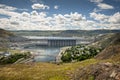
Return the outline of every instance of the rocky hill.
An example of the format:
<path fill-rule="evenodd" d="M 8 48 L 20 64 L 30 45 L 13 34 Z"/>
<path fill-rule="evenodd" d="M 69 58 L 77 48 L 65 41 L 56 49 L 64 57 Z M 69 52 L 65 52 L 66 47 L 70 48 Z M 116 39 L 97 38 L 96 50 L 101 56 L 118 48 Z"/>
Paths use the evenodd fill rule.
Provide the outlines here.
<path fill-rule="evenodd" d="M 0 38 L 7 38 L 14 35 L 12 32 L 7 31 L 3 29 L 0 29 Z"/>
<path fill-rule="evenodd" d="M 8 38 L 11 36 L 14 36 L 14 34 L 8 31 L 1 29 L 0 30 L 0 48 L 1 50 L 7 48 L 8 48 L 9 40 Z"/>
<path fill-rule="evenodd" d="M 12 42 L 16 41 L 15 40 L 19 42 L 19 41 L 23 41 L 27 40 L 27 39 L 20 36 L 18 36 L 12 32 L 2 29 L 0 29 L 0 50 L 5 49 L 9 47 L 9 43 Z"/>
<path fill-rule="evenodd" d="M 109 39 L 108 37 L 103 37 L 102 41 L 95 42 L 98 44 L 99 42 L 99 45 L 107 43 L 109 45 L 104 45 L 105 49 L 101 52 L 95 57 L 96 60 L 100 60 L 100 62 L 95 64 L 90 65 L 83 68 L 80 68 L 75 71 L 75 74 L 73 74 L 72 79 L 75 80 L 120 80 L 120 33 L 115 34 L 109 35 Z M 106 36 L 108 36 L 107 34 Z"/>
<path fill-rule="evenodd" d="M 112 44 L 119 44 L 120 42 L 120 33 L 107 33 L 109 34 L 105 34 L 98 36 L 97 36 L 96 40 L 97 41 L 91 44 L 90 45 L 90 46 L 99 47 L 103 48 L 103 49 Z"/>

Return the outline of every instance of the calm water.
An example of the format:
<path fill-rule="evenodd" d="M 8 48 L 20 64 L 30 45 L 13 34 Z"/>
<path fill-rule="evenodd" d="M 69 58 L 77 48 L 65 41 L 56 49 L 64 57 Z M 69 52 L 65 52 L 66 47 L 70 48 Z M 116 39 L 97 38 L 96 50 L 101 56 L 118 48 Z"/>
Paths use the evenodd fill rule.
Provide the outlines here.
<path fill-rule="evenodd" d="M 36 62 L 46 62 L 55 61 L 56 57 L 59 53 L 60 51 L 60 47 L 30 47 L 32 48 L 28 48 L 24 50 L 29 50 L 30 51 L 34 54 L 36 55 L 34 59 Z"/>
<path fill-rule="evenodd" d="M 31 52 L 33 52 L 33 56 L 35 54 L 36 55 L 34 59 L 36 62 L 40 61 L 44 62 L 55 61 L 56 59 L 56 57 L 59 53 L 60 52 L 60 48 L 63 48 L 61 47 L 49 47 L 45 46 L 47 47 L 43 46 L 45 47 L 37 46 L 33 46 L 35 45 L 31 46 L 33 47 L 29 46 L 25 49 L 28 50 Z M 46 37 L 42 36 L 44 37 L 38 36 L 22 36 L 24 37 L 32 40 L 33 38 L 33 44 L 34 42 L 34 38 L 35 40 L 38 39 L 44 40 L 49 39 L 61 39 L 59 40 L 64 39 L 64 40 L 67 39 L 65 40 L 71 39 L 69 40 L 74 39 L 82 39 L 82 37 Z"/>

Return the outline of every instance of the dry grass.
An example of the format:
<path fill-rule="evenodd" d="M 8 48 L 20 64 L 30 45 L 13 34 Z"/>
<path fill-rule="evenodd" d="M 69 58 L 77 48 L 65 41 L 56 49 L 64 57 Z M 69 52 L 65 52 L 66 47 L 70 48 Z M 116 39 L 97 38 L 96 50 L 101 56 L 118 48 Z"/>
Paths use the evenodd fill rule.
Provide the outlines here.
<path fill-rule="evenodd" d="M 66 63 L 58 65 L 50 63 L 39 63 L 23 64 L 16 64 L 10 65 L 0 66 L 0 80 L 70 80 L 70 76 L 74 71 L 75 70 L 79 67 L 83 67 L 91 64 L 94 64 L 100 61 L 93 59 L 88 59 L 90 60 L 86 60 L 81 62 L 70 63 Z"/>

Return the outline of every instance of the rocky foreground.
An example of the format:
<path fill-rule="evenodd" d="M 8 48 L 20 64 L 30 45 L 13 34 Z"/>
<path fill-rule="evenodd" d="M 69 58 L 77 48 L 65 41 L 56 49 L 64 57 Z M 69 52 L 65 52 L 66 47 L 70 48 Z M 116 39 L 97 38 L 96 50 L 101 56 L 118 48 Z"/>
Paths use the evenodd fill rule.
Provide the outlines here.
<path fill-rule="evenodd" d="M 84 68 L 80 68 L 76 70 L 76 72 L 72 75 L 71 79 L 74 80 L 120 80 L 120 65 L 118 64 L 114 64 L 109 62 L 105 62 L 103 63 L 102 62 L 95 64 L 93 66 L 93 64 Z"/>

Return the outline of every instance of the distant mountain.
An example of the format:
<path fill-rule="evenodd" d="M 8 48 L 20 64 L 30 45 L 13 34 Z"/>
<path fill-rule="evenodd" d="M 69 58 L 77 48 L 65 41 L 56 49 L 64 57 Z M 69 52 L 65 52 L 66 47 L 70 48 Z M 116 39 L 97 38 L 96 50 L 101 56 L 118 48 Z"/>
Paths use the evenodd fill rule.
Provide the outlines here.
<path fill-rule="evenodd" d="M 28 36 L 59 36 L 66 37 L 66 36 L 68 37 L 79 36 L 77 37 L 81 36 L 79 37 L 84 36 L 94 36 L 100 34 L 112 33 L 116 33 L 120 32 L 120 30 L 64 30 L 50 31 L 41 31 L 35 30 L 33 31 L 22 30 L 18 31 L 11 31 L 17 35 Z"/>

